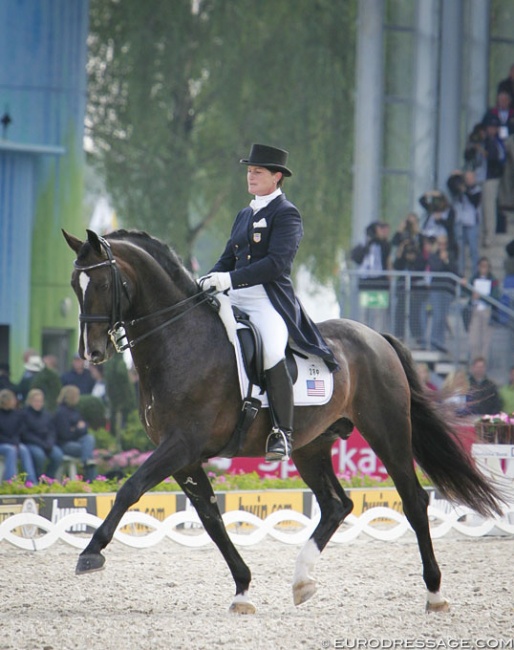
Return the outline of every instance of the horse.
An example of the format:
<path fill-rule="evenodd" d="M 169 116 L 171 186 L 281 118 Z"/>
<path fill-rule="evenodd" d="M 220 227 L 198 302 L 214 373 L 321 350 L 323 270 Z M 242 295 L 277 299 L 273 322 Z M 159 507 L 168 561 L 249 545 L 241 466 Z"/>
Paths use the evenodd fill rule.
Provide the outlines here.
<path fill-rule="evenodd" d="M 102 237 L 88 229 L 85 242 L 62 230 L 67 243 L 76 255 L 71 281 L 80 306 L 79 356 L 94 364 L 101 364 L 122 348 L 130 350 L 140 383 L 139 415 L 147 433 L 156 446 L 152 454 L 119 489 L 112 508 L 78 558 L 76 573 L 80 575 L 103 569 L 106 557 L 100 552 L 109 544 L 125 512 L 146 492 L 172 475 L 195 508 L 204 528 L 225 559 L 235 583 L 235 594 L 228 611 L 244 615 L 256 612 L 249 594 L 251 572 L 227 534 L 210 481 L 201 464 L 220 453 L 227 445 L 237 424 L 242 403 L 234 350 L 221 319 L 212 305 L 212 295 L 201 290 L 172 248 L 144 232 L 119 230 Z M 318 588 L 313 573 L 320 554 L 354 506 L 332 469 L 331 448 L 339 437 L 347 438 L 355 426 L 384 464 L 402 500 L 404 513 L 415 533 L 421 557 L 429 611 L 447 610 L 449 606 L 441 591 L 441 572 L 433 550 L 427 513 L 428 495 L 417 479 L 415 460 L 445 498 L 465 505 L 484 516 L 501 515 L 503 498 L 494 485 L 477 470 L 472 460 L 459 441 L 457 433 L 436 408 L 421 386 L 410 351 L 396 338 L 347 319 L 330 319 L 317 325 L 341 367 L 334 375 L 333 395 L 326 405 L 296 407 L 292 459 L 299 473 L 318 501 L 321 513 L 319 522 L 299 553 L 293 575 L 293 602 L 298 606 L 311 598 Z M 271 422 L 268 409 L 259 410 L 237 455 L 248 457 L 263 457 Z"/>

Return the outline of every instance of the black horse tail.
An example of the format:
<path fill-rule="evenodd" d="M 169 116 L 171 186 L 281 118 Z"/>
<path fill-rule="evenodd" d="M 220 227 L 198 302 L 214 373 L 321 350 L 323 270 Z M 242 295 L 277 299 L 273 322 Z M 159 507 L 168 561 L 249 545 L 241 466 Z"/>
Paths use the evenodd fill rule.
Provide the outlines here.
<path fill-rule="evenodd" d="M 413 452 L 414 458 L 442 495 L 450 501 L 460 503 L 469 507 L 485 517 L 502 514 L 501 504 L 505 499 L 491 482 L 477 469 L 473 460 L 465 449 L 457 432 L 439 413 L 422 388 L 411 352 L 397 339 L 391 335 L 383 334 L 384 338 L 391 344 L 399 358 L 406 374 L 410 386 L 411 396 L 411 415 Z"/>

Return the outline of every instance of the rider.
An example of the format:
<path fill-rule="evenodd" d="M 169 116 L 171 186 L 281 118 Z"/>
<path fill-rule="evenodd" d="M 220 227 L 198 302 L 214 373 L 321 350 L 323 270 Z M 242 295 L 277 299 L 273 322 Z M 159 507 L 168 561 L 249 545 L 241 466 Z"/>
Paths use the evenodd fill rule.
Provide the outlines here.
<path fill-rule="evenodd" d="M 281 189 L 285 178 L 293 174 L 287 167 L 288 151 L 261 144 L 253 144 L 248 158 L 239 162 L 247 166 L 247 184 L 249 193 L 255 195 L 254 200 L 237 214 L 225 250 L 210 272 L 198 280 L 203 290 L 212 288 L 220 292 L 229 291 L 230 302 L 248 315 L 262 336 L 266 386 L 273 425 L 266 444 L 266 461 L 286 460 L 291 455 L 294 407 L 292 382 L 285 360 L 285 349 L 290 336 L 303 351 L 322 357 L 331 372 L 337 370 L 338 366 L 333 354 L 324 341 L 318 329 L 306 313 L 295 295 L 291 277 L 292 264 L 303 234 L 302 220 L 298 209 L 287 200 Z"/>

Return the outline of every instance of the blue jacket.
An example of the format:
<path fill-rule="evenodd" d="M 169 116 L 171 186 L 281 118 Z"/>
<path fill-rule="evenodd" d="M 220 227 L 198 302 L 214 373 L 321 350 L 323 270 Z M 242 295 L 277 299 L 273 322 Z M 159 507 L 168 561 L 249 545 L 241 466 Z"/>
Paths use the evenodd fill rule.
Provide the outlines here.
<path fill-rule="evenodd" d="M 16 409 L 6 410 L 0 408 L 0 444 L 4 444 L 19 445 L 20 441 L 20 423 L 21 415 L 20 410 Z"/>
<path fill-rule="evenodd" d="M 254 215 L 251 207 L 244 208 L 237 215 L 228 241 L 224 251 L 211 271 L 218 272 L 230 272 L 232 287 L 237 289 L 262 284 L 265 289 L 272 304 L 285 321 L 290 336 L 300 348 L 323 359 L 331 371 L 338 370 L 338 365 L 333 354 L 324 341 L 317 327 L 307 314 L 295 294 L 291 277 L 292 264 L 303 235 L 303 228 L 300 214 L 296 207 L 281 194 Z"/>
<path fill-rule="evenodd" d="M 76 409 L 64 404 L 60 404 L 54 415 L 54 421 L 57 438 L 57 444 L 61 446 L 70 441 L 77 441 L 88 432 L 86 425 L 78 426 L 78 422 L 83 419 L 79 411 Z"/>
<path fill-rule="evenodd" d="M 20 433 L 21 441 L 26 444 L 32 444 L 42 447 L 47 455 L 55 444 L 56 434 L 52 414 L 44 408 L 38 411 L 29 406 L 22 408 L 21 410 Z"/>

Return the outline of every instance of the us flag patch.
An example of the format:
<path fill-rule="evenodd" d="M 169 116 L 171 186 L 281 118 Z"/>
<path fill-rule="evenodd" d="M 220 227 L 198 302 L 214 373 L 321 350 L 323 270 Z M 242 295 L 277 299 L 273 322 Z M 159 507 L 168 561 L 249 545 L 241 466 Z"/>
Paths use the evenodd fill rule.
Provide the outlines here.
<path fill-rule="evenodd" d="M 316 396 L 325 397 L 325 384 L 324 380 L 306 380 L 307 390 L 307 396 Z"/>

